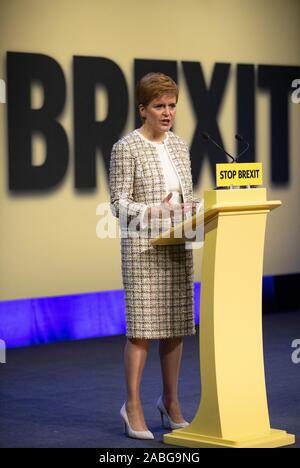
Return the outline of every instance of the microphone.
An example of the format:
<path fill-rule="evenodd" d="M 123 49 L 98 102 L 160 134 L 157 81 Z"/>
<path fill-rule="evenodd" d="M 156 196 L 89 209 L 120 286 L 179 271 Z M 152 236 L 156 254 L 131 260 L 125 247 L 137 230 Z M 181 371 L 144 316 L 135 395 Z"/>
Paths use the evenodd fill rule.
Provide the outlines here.
<path fill-rule="evenodd" d="M 236 134 L 235 137 L 238 141 L 243 143 L 247 146 L 236 156 L 235 161 L 237 161 L 241 155 L 242 155 L 248 150 L 250 146 L 249 142 L 244 139 L 240 134 Z"/>
<path fill-rule="evenodd" d="M 223 152 L 232 159 L 231 163 L 236 162 L 237 162 L 240 157 L 241 156 L 248 150 L 250 146 L 249 142 L 244 139 L 240 134 L 236 134 L 235 137 L 238 141 L 244 143 L 246 146 L 235 158 L 230 154 L 213 139 L 208 133 L 204 132 L 205 133 L 202 133 L 203 138 L 207 140 L 212 142 L 214 144 Z"/>
<path fill-rule="evenodd" d="M 210 141 L 216 146 L 223 152 L 232 159 L 231 163 L 236 162 L 235 158 L 231 155 L 212 138 L 208 133 L 204 132 L 205 133 L 202 133 L 203 138 Z"/>

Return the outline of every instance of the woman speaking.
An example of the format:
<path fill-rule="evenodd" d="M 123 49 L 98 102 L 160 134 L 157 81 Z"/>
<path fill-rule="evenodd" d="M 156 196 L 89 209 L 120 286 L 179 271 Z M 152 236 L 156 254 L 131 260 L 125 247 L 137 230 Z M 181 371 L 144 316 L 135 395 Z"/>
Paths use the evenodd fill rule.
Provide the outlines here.
<path fill-rule="evenodd" d="M 121 238 L 122 275 L 126 302 L 126 334 L 127 338 L 124 355 L 127 396 L 120 413 L 125 425 L 125 432 L 129 437 L 152 440 L 153 436 L 145 422 L 140 395 L 140 384 L 151 338 L 159 340 L 159 353 L 162 375 L 162 391 L 157 403 L 163 426 L 173 429 L 184 427 L 188 424 L 183 418 L 178 398 L 178 382 L 182 351 L 182 336 L 195 334 L 194 315 L 193 252 L 182 244 L 163 245 L 151 246 L 150 239 L 151 226 L 156 222 L 163 224 L 167 218 L 172 224 L 178 214 L 184 218 L 193 214 L 196 210 L 196 203 L 193 198 L 193 191 L 189 151 L 185 142 L 170 130 L 174 123 L 178 98 L 178 89 L 176 83 L 169 77 L 161 73 L 149 73 L 140 80 L 136 89 L 137 102 L 143 124 L 140 128 L 133 131 L 114 144 L 111 155 L 109 181 L 112 213 L 120 219 L 121 232 L 127 232 Z"/>

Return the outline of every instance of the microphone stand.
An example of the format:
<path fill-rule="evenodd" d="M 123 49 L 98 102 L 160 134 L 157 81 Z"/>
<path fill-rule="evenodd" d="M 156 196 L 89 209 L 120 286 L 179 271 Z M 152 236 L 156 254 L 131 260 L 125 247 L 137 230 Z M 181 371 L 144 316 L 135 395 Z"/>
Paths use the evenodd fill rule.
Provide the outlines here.
<path fill-rule="evenodd" d="M 234 157 L 230 154 L 212 138 L 208 133 L 204 132 L 202 134 L 203 138 L 209 141 L 210 141 L 224 153 L 231 158 L 230 164 L 231 163 L 236 163 L 240 157 L 241 156 L 249 149 L 250 145 L 240 134 L 236 134 L 235 137 L 238 141 L 243 142 L 246 146 L 243 150 Z M 233 189 L 233 186 L 229 186 L 229 189 Z M 249 184 L 246 188 L 250 188 Z M 216 186 L 215 189 L 219 189 Z M 239 188 L 241 187 L 236 187 Z"/>

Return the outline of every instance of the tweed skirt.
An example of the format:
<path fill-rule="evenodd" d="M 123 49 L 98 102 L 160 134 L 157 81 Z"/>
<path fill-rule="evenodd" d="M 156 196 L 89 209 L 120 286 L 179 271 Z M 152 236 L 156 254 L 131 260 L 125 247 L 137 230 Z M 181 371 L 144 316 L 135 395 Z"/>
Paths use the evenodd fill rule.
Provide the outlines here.
<path fill-rule="evenodd" d="M 194 313 L 194 288 L 193 251 L 185 248 L 185 244 L 177 245 L 163 245 L 151 246 L 149 238 L 130 238 L 121 238 L 122 277 L 125 292 L 126 312 L 126 336 L 130 338 L 169 338 L 195 334 Z"/>

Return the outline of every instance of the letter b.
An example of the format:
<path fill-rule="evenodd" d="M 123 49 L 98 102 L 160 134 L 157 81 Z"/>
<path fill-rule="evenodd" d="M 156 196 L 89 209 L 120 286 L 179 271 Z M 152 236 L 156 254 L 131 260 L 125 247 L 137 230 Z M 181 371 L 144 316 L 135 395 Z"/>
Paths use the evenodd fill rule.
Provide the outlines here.
<path fill-rule="evenodd" d="M 63 71 L 57 62 L 48 56 L 37 54 L 8 52 L 7 59 L 8 142 L 9 156 L 9 189 L 14 190 L 40 190 L 52 188 L 61 180 L 66 171 L 68 163 L 68 142 L 66 134 L 63 128 L 56 119 L 62 111 L 65 103 L 66 89 Z M 36 132 L 42 135 L 46 142 L 46 158 L 44 164 L 39 166 L 32 165 L 32 137 Z M 44 101 L 42 107 L 38 109 L 31 109 L 31 87 L 34 82 L 41 83 L 44 93 Z"/>

